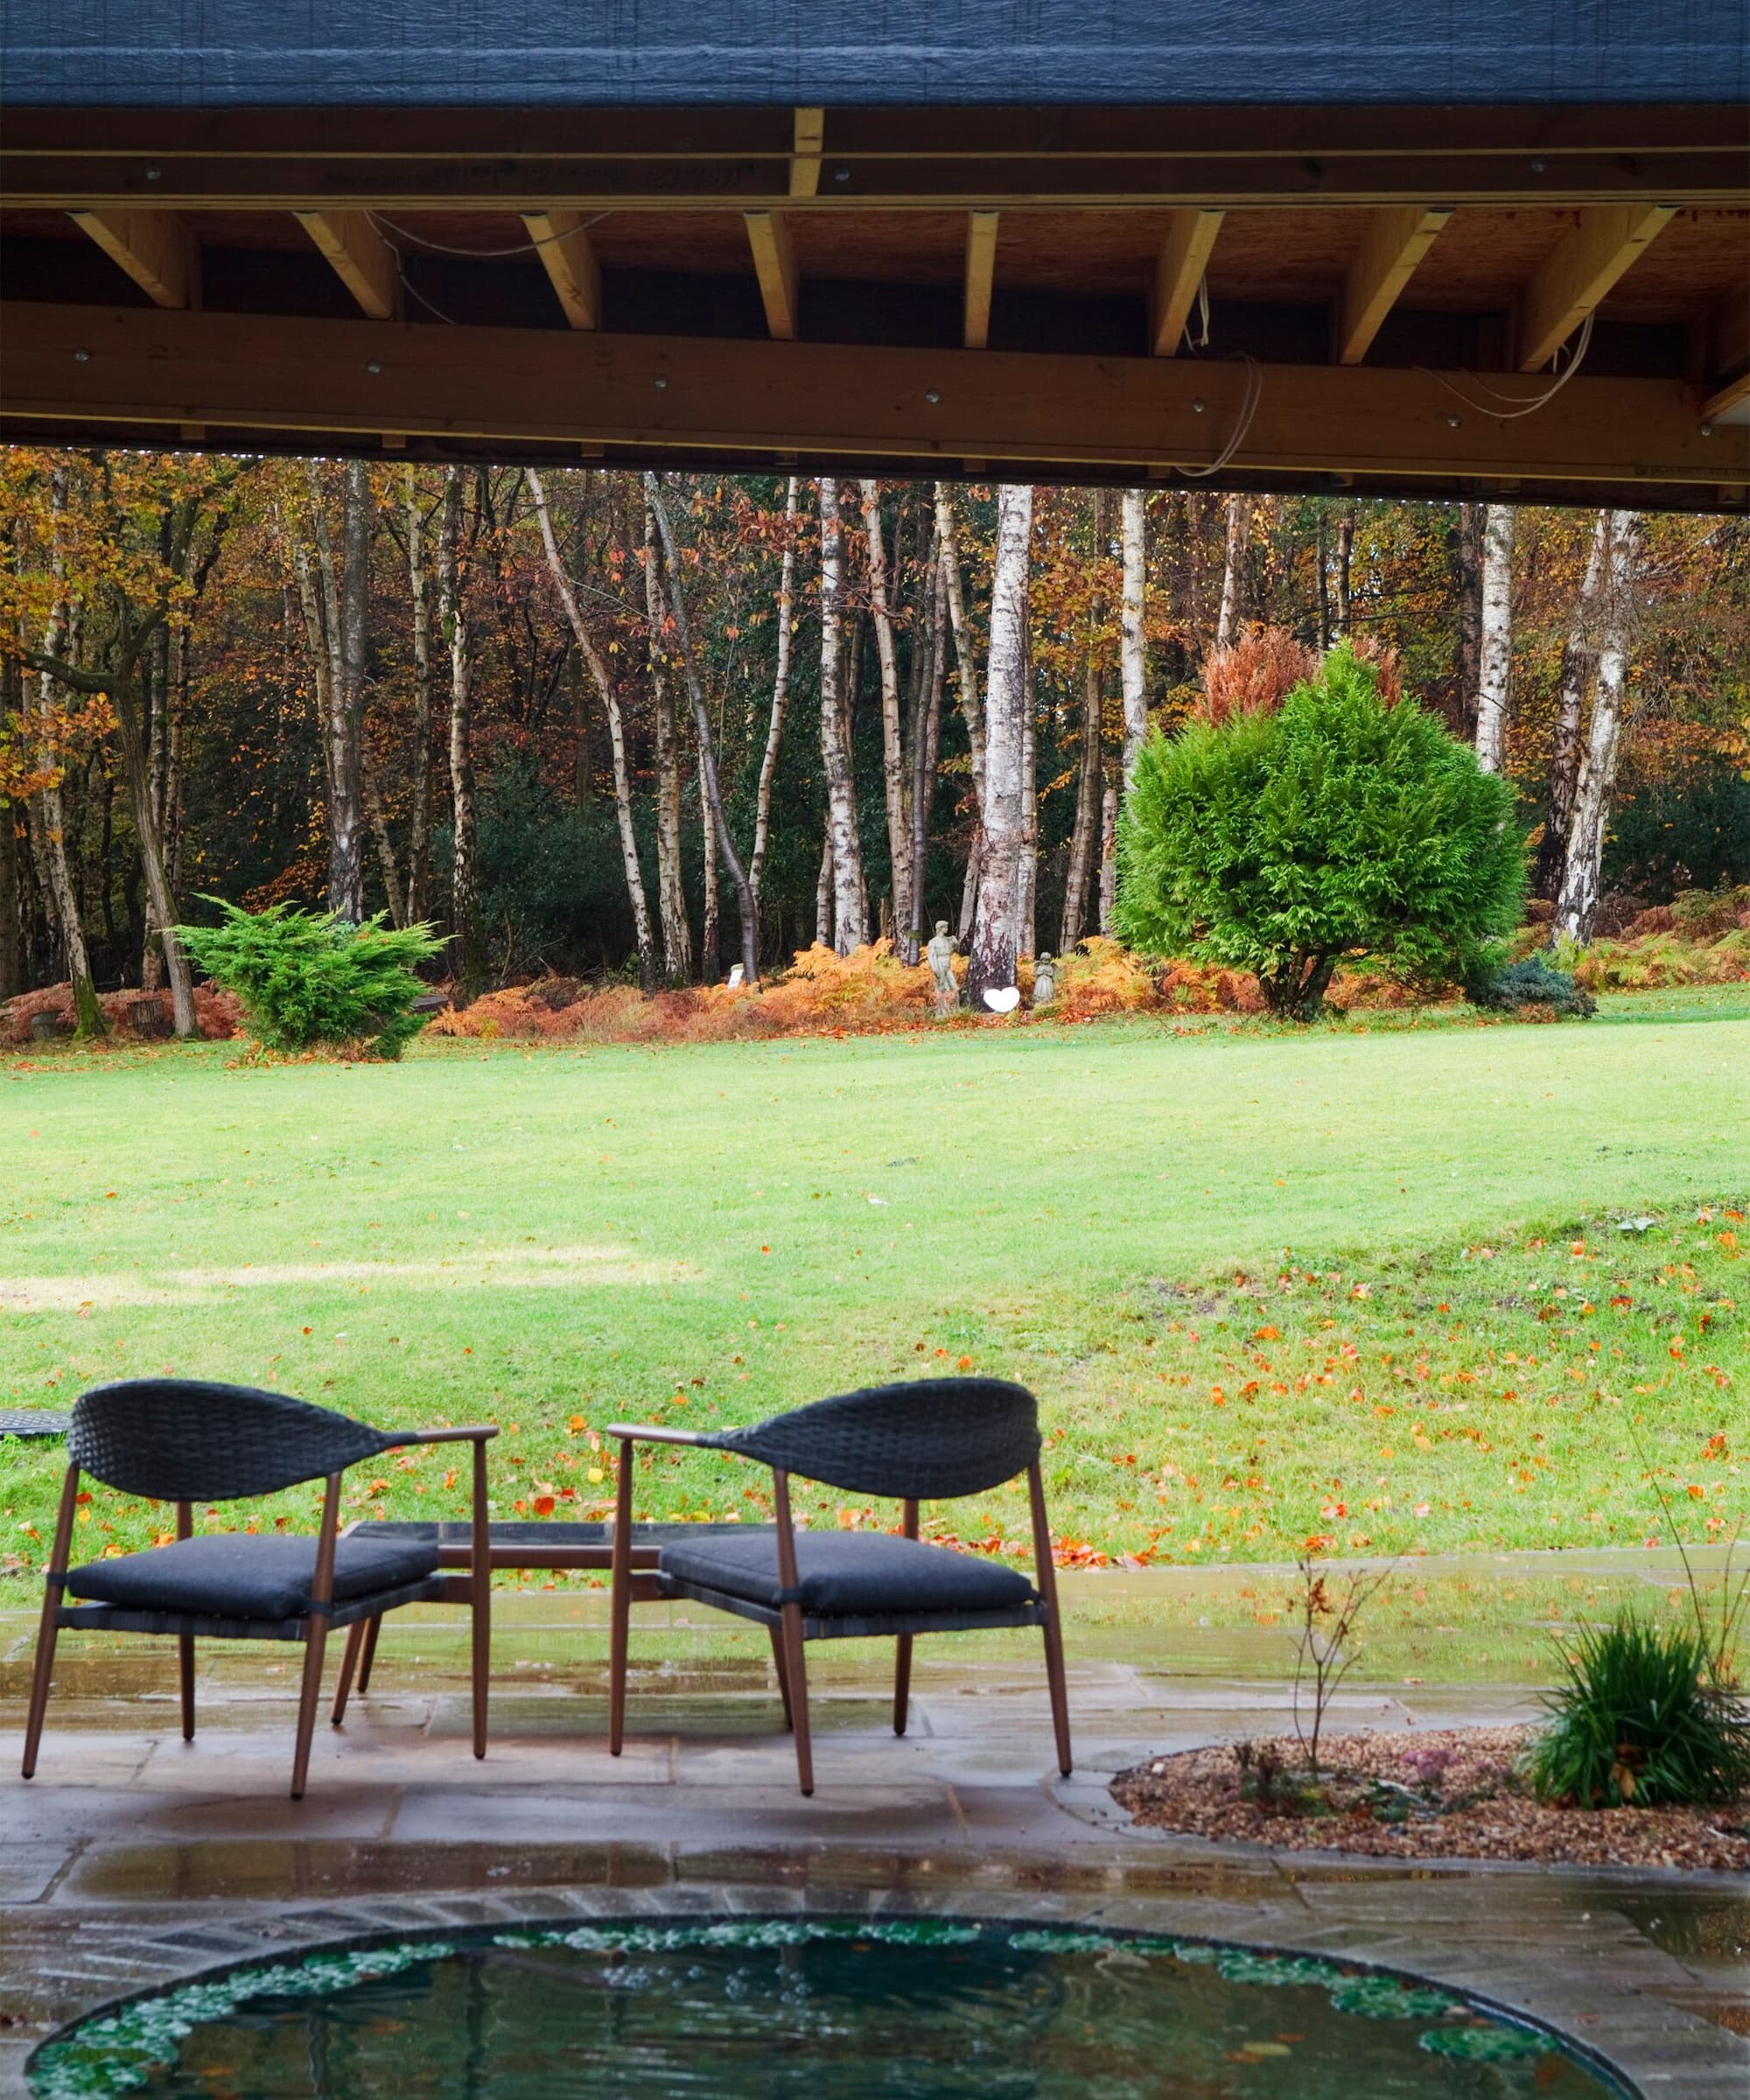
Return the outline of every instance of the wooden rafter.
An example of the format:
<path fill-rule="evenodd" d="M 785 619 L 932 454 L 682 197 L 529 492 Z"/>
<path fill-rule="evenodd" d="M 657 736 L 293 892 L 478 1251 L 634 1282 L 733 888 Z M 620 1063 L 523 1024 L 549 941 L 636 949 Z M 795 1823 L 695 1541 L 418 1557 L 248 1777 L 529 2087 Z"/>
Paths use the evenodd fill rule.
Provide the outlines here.
<path fill-rule="evenodd" d="M 531 238 L 538 243 L 536 250 L 571 328 L 591 331 L 600 326 L 601 302 L 600 270 L 582 217 L 574 212 L 556 211 L 523 214 L 523 222 Z"/>
<path fill-rule="evenodd" d="M 774 340 L 794 340 L 797 333 L 799 276 L 791 236 L 783 213 L 761 211 L 746 213 L 744 216 L 769 334 Z"/>
<path fill-rule="evenodd" d="M 1241 413 L 1249 376 L 1237 363 L 604 334 L 29 304 L 14 310 L 4 374 L 5 414 L 37 430 L 158 430 L 178 424 L 342 438 L 392 430 L 446 444 L 635 446 L 646 456 L 794 454 L 848 461 L 1014 460 L 1041 470 L 1138 472 L 1151 461 L 1201 466 L 1223 444 Z M 1236 456 L 1235 473 L 1379 476 L 1433 490 L 1509 480 L 1524 488 L 1631 485 L 1654 494 L 1750 490 L 1750 429 L 1700 430 L 1694 392 L 1679 381 L 1578 376 L 1535 415 L 1512 420 L 1460 411 L 1438 374 L 1368 367 L 1262 365 L 1256 411 Z"/>
<path fill-rule="evenodd" d="M 1676 205 L 1602 206 L 1580 212 L 1577 224 L 1564 235 L 1521 296 L 1516 324 L 1517 368 L 1523 372 L 1539 371 L 1590 314 L 1676 212 Z"/>
<path fill-rule="evenodd" d="M 1189 314 L 1225 215 L 1218 209 L 1176 210 L 1157 260 L 1151 304 L 1150 346 L 1155 356 L 1175 355 Z"/>
<path fill-rule="evenodd" d="M 179 308 L 197 303 L 199 276 L 198 251 L 189 229 L 175 214 L 161 211 L 125 210 L 102 212 L 75 212 L 70 215 L 91 238 L 159 307 Z"/>
<path fill-rule="evenodd" d="M 1730 424 L 1750 424 L 1750 371 L 1746 371 L 1720 388 L 1704 403 L 1701 413 L 1704 421 Z"/>
<path fill-rule="evenodd" d="M 379 320 L 394 318 L 400 307 L 400 271 L 396 254 L 373 223 L 369 213 L 363 210 L 299 211 L 295 215 L 368 318 Z"/>
<path fill-rule="evenodd" d="M 793 148 L 789 169 L 788 194 L 793 198 L 811 198 L 818 193 L 824 134 L 824 108 L 818 106 L 798 106 L 794 112 Z"/>
<path fill-rule="evenodd" d="M 1387 316 L 1451 215 L 1446 208 L 1392 207 L 1373 214 L 1347 276 L 1340 305 L 1337 341 L 1337 361 L 1344 365 L 1360 363 Z"/>
<path fill-rule="evenodd" d="M 963 304 L 963 344 L 968 349 L 983 349 L 988 343 L 1000 214 L 994 211 L 975 211 L 969 214 L 966 243 Z"/>

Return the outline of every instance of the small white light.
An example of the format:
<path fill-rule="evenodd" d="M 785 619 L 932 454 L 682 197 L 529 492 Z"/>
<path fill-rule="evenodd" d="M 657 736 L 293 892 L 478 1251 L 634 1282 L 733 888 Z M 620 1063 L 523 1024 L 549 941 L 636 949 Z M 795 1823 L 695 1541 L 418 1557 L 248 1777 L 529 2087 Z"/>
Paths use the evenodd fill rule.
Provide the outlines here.
<path fill-rule="evenodd" d="M 1201 397 L 1193 399 L 1191 405 L 1194 413 L 1200 415 L 1206 412 L 1206 402 Z"/>
<path fill-rule="evenodd" d="M 145 172 L 145 178 L 149 181 L 158 181 L 160 178 L 160 170 L 156 167 L 150 167 Z"/>
<path fill-rule="evenodd" d="M 80 348 L 74 351 L 74 361 L 82 362 L 88 361 L 89 354 L 87 350 Z"/>
<path fill-rule="evenodd" d="M 850 172 L 848 168 L 840 168 L 834 171 L 834 181 L 840 183 L 847 183 L 850 179 Z"/>
<path fill-rule="evenodd" d="M 1699 434 L 1704 438 L 1710 438 L 1713 433 L 1713 424 L 1710 422 L 1704 422 L 1699 427 Z"/>
<path fill-rule="evenodd" d="M 926 391 L 925 399 L 930 404 L 939 403 L 941 397 L 939 392 L 934 389 L 930 389 Z"/>
<path fill-rule="evenodd" d="M 382 369 L 382 365 L 379 362 L 374 360 L 368 362 L 366 368 L 368 374 L 374 375 L 380 374 Z"/>
<path fill-rule="evenodd" d="M 1540 158 L 1535 158 L 1530 163 L 1531 172 L 1535 174 L 1542 175 L 1547 172 L 1548 164 L 1546 159 Z"/>
<path fill-rule="evenodd" d="M 661 390 L 666 389 L 668 384 L 667 378 L 659 376 L 654 379 L 654 385 L 656 389 Z"/>
<path fill-rule="evenodd" d="M 1448 427 L 1455 430 L 1460 428 L 1462 424 L 1462 416 L 1456 413 L 1450 413 L 1446 418 Z"/>

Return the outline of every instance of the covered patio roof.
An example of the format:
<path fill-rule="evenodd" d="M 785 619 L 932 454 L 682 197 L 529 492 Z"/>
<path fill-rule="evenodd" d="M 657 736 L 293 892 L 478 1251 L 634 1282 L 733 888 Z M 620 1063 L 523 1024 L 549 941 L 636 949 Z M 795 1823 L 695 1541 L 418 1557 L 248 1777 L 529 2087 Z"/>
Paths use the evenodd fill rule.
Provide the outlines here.
<path fill-rule="evenodd" d="M 729 24 L 673 5 L 507 4 L 486 16 L 456 0 L 274 8 L 249 0 L 152 7 L 107 0 L 54 10 L 5 0 L 8 105 L 0 155 L 0 292 L 7 301 L 3 433 L 10 439 L 923 473 L 1730 508 L 1750 502 L 1750 65 L 1740 5 L 1661 0 L 1633 11 L 1588 0 L 1464 9 L 1376 0 L 1247 6 L 1043 0 L 737 8 Z"/>

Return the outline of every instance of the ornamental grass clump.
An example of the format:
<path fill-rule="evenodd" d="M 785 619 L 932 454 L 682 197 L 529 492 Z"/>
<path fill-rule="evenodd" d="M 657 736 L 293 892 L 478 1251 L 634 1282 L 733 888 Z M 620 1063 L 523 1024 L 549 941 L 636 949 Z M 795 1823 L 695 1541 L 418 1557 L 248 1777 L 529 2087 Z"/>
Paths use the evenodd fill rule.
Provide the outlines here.
<path fill-rule="evenodd" d="M 1478 766 L 1474 753 L 1410 700 L 1388 704 L 1376 668 L 1340 646 L 1271 713 L 1238 713 L 1218 724 L 1193 721 L 1172 740 L 1157 732 L 1144 748 L 1118 828 L 1119 887 L 1113 929 L 1132 947 L 1154 956 L 1187 956 L 1255 973 L 1271 1011 L 1302 1021 L 1315 1018 L 1339 962 L 1362 954 L 1396 976 L 1423 984 L 1482 977 L 1520 920 L 1525 883 L 1524 844 L 1508 783 Z"/>
<path fill-rule="evenodd" d="M 1561 1656 L 1565 1682 L 1545 1700 L 1550 1721 L 1527 1754 L 1527 1773 L 1535 1793 L 1544 1801 L 1589 1808 L 1696 1806 L 1732 1802 L 1750 1788 L 1750 1710 L 1720 1674 L 1708 1642 L 1697 1628 L 1660 1627 L 1625 1613 L 1606 1627 L 1583 1629 Z"/>
<path fill-rule="evenodd" d="M 426 925 L 398 929 L 385 926 L 383 914 L 359 925 L 332 914 L 313 914 L 278 905 L 253 914 L 214 898 L 224 918 L 217 928 L 179 928 L 178 935 L 195 964 L 240 1000 L 249 1032 L 265 1049 L 295 1054 L 326 1046 L 394 1060 L 419 1030 L 423 1018 L 410 1010 L 425 989 L 413 971 L 439 951 L 443 943 Z"/>

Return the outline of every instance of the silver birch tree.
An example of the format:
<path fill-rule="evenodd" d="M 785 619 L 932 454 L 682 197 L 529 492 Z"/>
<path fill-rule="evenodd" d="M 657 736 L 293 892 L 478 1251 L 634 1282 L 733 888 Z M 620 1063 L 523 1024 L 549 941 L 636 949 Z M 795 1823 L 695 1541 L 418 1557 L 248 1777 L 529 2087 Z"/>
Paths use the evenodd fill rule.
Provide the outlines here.
<path fill-rule="evenodd" d="M 1582 945 L 1591 942 L 1600 900 L 1601 869 L 1628 681 L 1630 642 L 1642 559 L 1642 521 L 1638 512 L 1621 510 L 1609 514 L 1607 581 L 1600 624 L 1597 678 L 1591 718 L 1581 755 L 1552 931 Z"/>
<path fill-rule="evenodd" d="M 843 624 L 844 543 L 838 481 L 823 476 L 818 483 L 822 532 L 822 572 L 821 745 L 827 784 L 829 837 L 833 883 L 833 946 L 839 956 L 850 956 L 864 938 L 862 858 L 843 691 Z"/>
<path fill-rule="evenodd" d="M 1510 505 L 1489 504 L 1484 521 L 1480 631 L 1475 747 L 1479 763 L 1485 771 L 1499 774 L 1504 767 L 1507 724 L 1511 698 L 1512 634 L 1511 570 L 1515 539 L 1515 512 Z"/>
<path fill-rule="evenodd" d="M 1025 841 L 1024 782 L 1027 638 L 1032 492 L 1026 485 L 1001 485 L 998 494 L 998 532 L 985 686 L 985 789 L 979 847 L 977 895 L 966 983 L 968 998 L 977 1004 L 985 991 L 1012 988 L 1016 982 L 1022 852 Z"/>
<path fill-rule="evenodd" d="M 1130 489 L 1124 492 L 1121 506 L 1121 540 L 1123 570 L 1120 640 L 1120 668 L 1124 723 L 1123 758 L 1124 781 L 1128 789 L 1148 729 L 1145 651 L 1145 490 Z"/>

